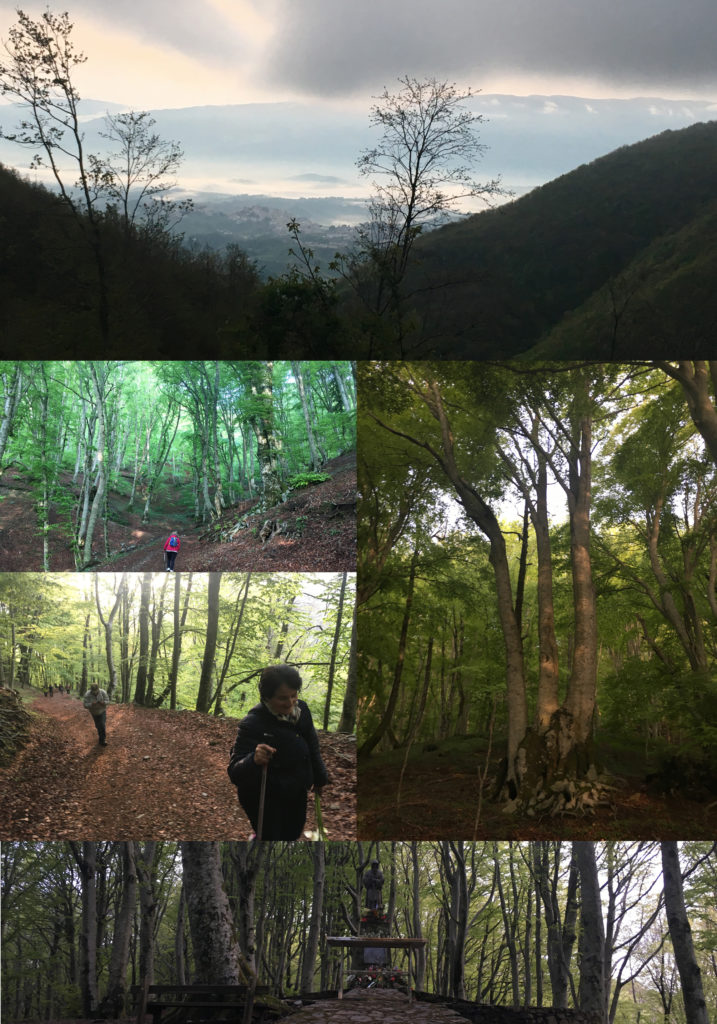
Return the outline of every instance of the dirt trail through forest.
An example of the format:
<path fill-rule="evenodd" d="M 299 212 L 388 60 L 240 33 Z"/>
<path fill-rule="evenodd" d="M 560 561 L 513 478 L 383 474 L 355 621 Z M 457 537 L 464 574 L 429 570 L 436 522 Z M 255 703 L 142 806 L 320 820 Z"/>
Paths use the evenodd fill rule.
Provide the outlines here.
<path fill-rule="evenodd" d="M 356 460 L 353 451 L 330 461 L 325 467 L 331 479 L 292 493 L 287 501 L 270 509 L 254 511 L 255 500 L 243 501 L 225 510 L 220 521 L 198 526 L 187 512 L 185 495 L 181 487 L 167 485 L 153 506 L 149 524 L 142 523 L 140 510 L 128 511 L 126 498 L 112 491 L 108 498 L 109 514 L 106 531 L 98 524 L 93 541 L 93 560 L 88 567 L 94 571 L 165 571 L 163 546 L 171 530 L 178 530 L 181 546 L 175 562 L 177 571 L 228 571 L 289 572 L 356 571 Z M 0 478 L 0 571 L 43 571 L 43 553 L 31 487 L 19 471 L 10 468 Z M 74 571 L 75 563 L 70 542 L 74 531 L 65 513 L 53 506 L 50 513 L 49 566 L 52 571 Z M 110 558 L 103 558 L 105 531 Z M 269 525 L 269 538 L 262 540 L 261 529 Z M 71 491 L 69 476 L 62 483 Z"/>
<path fill-rule="evenodd" d="M 0 840 L 127 839 L 248 840 L 252 830 L 226 773 L 226 766 L 238 723 L 233 719 L 216 719 L 196 712 L 149 709 L 123 704 L 110 705 L 107 714 L 107 747 L 100 747 L 90 714 L 76 696 L 55 694 L 52 698 L 38 697 L 32 704 L 38 715 L 30 740 L 7 769 L 0 770 Z M 352 737 L 319 732 L 321 747 L 331 780 L 322 798 L 323 823 L 329 839 L 355 839 L 355 743 Z M 306 829 L 315 829 L 313 798 L 311 794 Z"/>
<path fill-rule="evenodd" d="M 341 1000 L 321 1000 L 291 1016 L 291 1024 L 387 1024 L 457 1024 L 466 1019 L 446 1006 L 410 1001 L 405 994 L 389 990 L 370 990 L 354 989 Z"/>
<path fill-rule="evenodd" d="M 145 534 L 138 538 L 136 548 L 116 557 L 110 562 L 92 567 L 100 571 L 107 569 L 115 572 L 132 571 L 144 571 L 159 572 L 166 571 L 164 559 L 164 544 L 169 534 L 169 528 L 158 531 L 155 525 L 152 530 L 148 528 Z M 178 572 L 184 569 L 188 571 L 195 569 L 193 554 L 198 545 L 198 534 L 190 534 L 180 533 L 181 548 L 176 557 L 175 567 Z"/>

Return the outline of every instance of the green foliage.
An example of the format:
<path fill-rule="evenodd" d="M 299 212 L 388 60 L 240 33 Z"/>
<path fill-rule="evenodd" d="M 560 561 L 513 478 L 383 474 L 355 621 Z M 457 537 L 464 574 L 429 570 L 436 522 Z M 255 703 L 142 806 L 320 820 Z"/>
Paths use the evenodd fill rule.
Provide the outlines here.
<path fill-rule="evenodd" d="M 288 484 L 291 489 L 297 489 L 309 486 L 309 485 L 321 483 L 327 480 L 331 479 L 331 475 L 327 473 L 317 472 L 304 472 L 296 475 L 289 478 Z"/>

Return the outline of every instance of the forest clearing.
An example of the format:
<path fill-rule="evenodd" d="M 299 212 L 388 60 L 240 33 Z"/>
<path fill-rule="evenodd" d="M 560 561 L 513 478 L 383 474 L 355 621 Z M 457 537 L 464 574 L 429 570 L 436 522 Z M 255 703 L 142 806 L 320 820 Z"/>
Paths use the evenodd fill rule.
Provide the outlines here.
<path fill-rule="evenodd" d="M 697 837 L 717 830 L 717 519 L 717 414 L 713 392 L 717 363 L 681 361 L 631 364 L 402 363 L 362 364 L 360 382 L 358 623 L 362 664 L 359 741 L 360 835 L 421 838 L 542 835 L 595 838 L 610 835 Z"/>
<path fill-rule="evenodd" d="M 230 361 L 114 362 L 0 362 L 0 568 L 17 571 L 109 568 L 121 556 L 123 569 L 163 568 L 162 544 L 173 529 L 190 540 L 185 569 L 260 568 L 262 556 L 277 570 L 354 568 L 353 521 L 356 493 L 351 467 L 355 454 L 355 383 L 350 362 L 228 362 Z M 146 546 L 158 544 L 158 561 L 147 559 Z M 319 534 L 324 541 L 320 562 L 314 562 Z M 309 498 L 304 493 L 324 483 L 326 490 Z M 246 531 L 257 539 L 256 548 L 238 535 Z M 218 540 L 223 550 L 207 543 Z"/>
<path fill-rule="evenodd" d="M 4 792 L 0 807 L 0 839 L 56 840 L 84 836 L 111 836 L 124 840 L 141 835 L 149 838 L 207 840 L 231 837 L 248 840 L 253 829 L 237 801 L 236 791 L 225 773 L 238 722 L 233 718 L 217 718 L 192 711 L 173 711 L 125 705 L 113 705 L 107 713 L 107 747 L 99 747 L 91 718 L 77 698 L 56 692 L 52 697 L 36 697 L 29 706 L 38 714 L 27 743 L 17 754 L 10 768 L 0 769 L 0 787 Z M 320 746 L 331 780 L 322 797 L 323 824 L 330 839 L 355 837 L 355 738 L 335 733 L 320 733 Z M 316 835 L 313 797 L 310 801 L 306 833 Z"/>
<path fill-rule="evenodd" d="M 717 973 L 714 968 L 717 848 L 714 842 L 460 842 L 176 842 L 147 839 L 140 841 L 9 842 L 2 845 L 4 923 L 2 1008 L 5 1021 L 146 1020 L 143 992 L 155 1021 L 270 1021 L 291 1015 L 300 1024 L 409 1022 L 435 1024 L 466 1019 L 476 1024 L 637 1024 L 707 1024 L 717 1003 Z M 419 1001 L 408 1002 L 409 987 Z"/>
<path fill-rule="evenodd" d="M 193 519 L 175 510 L 181 507 L 181 488 L 169 483 L 157 493 L 149 523 L 143 523 L 139 512 L 128 513 L 124 496 L 111 489 L 107 496 L 107 518 L 104 531 L 110 558 L 87 565 L 92 571 L 161 571 L 164 567 L 164 543 L 172 530 L 177 530 L 181 544 L 176 563 L 176 571 L 254 570 L 259 571 L 354 571 L 356 562 L 356 462 L 354 452 L 328 461 L 323 469 L 329 479 L 303 487 L 272 508 L 259 510 L 259 498 L 228 506 L 209 526 L 196 524 Z M 34 520 L 34 497 L 29 481 L 10 469 L 0 479 L 0 571 L 42 571 L 43 549 Z M 51 531 L 48 542 L 48 559 L 53 571 L 74 570 L 75 562 L 62 530 L 62 517 L 54 506 L 50 513 Z M 71 478 L 64 480 L 69 490 Z"/>

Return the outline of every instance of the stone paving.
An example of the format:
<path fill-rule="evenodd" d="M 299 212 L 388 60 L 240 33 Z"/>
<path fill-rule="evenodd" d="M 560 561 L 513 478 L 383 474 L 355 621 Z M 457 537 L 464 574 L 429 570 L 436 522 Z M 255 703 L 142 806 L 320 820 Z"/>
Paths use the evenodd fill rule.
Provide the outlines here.
<path fill-rule="evenodd" d="M 409 1003 L 406 994 L 386 989 L 376 990 L 355 989 L 344 995 L 343 1000 L 320 1000 L 286 1019 L 289 1024 L 365 1024 L 449 1024 L 466 1024 L 465 1019 L 447 1007 L 414 1001 Z"/>

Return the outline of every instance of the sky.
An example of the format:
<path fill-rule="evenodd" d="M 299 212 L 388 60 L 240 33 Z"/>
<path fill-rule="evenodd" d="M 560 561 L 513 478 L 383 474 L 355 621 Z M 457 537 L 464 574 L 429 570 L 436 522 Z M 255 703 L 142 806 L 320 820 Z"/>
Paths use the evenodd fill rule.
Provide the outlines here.
<path fill-rule="evenodd" d="M 488 92 L 622 97 L 638 95 L 717 99 L 717 10 L 713 0 L 609 0 L 601 5 L 589 0 L 440 0 L 237 0 L 69 0 L 77 43 L 89 58 L 81 73 L 81 92 L 98 99 L 144 107 L 181 106 L 311 98 L 326 103 L 361 102 L 403 74 L 438 76 Z M 4 40 L 15 19 L 16 0 L 0 0 L 0 35 Z M 32 2 L 21 9 L 36 17 L 46 6 Z"/>
<path fill-rule="evenodd" d="M 88 58 L 74 77 L 82 98 L 149 110 L 231 104 L 298 103 L 324 126 L 333 118 L 345 118 L 349 137 L 356 136 L 355 124 L 367 123 L 370 105 L 385 87 L 395 92 L 399 76 L 433 77 L 490 95 L 584 97 L 601 100 L 652 97 L 680 103 L 677 127 L 705 118 L 704 107 L 694 114 L 689 101 L 709 102 L 717 113 L 717 6 L 713 0 L 607 0 L 602 4 L 584 0 L 359 0 L 67 0 L 76 45 Z M 531 186 L 615 147 L 672 126 L 672 114 L 651 120 L 646 113 L 643 126 L 607 136 L 603 149 L 578 147 L 560 166 L 530 172 L 528 152 L 523 183 Z M 323 152 L 321 160 L 296 162 L 295 174 L 347 177 L 353 162 L 334 167 Z M 0 38 L 5 42 L 16 19 L 16 0 L 0 0 Z M 265 175 L 267 183 L 289 178 L 286 169 L 275 168 Z M 37 18 L 47 5 L 33 1 L 22 9 Z M 262 166 L 253 166 L 246 177 L 261 184 Z M 541 107 L 545 125 L 559 105 Z M 513 132 L 524 133 L 524 123 L 515 121 Z M 349 186 L 332 193 L 354 195 Z M 251 135 L 252 154 L 261 139 Z M 495 109 L 491 120 L 507 115 Z M 269 145 L 277 145 L 267 126 Z M 521 183 L 511 167 L 512 182 Z"/>

